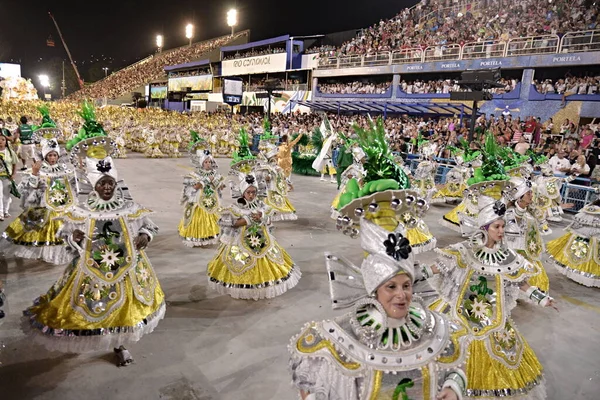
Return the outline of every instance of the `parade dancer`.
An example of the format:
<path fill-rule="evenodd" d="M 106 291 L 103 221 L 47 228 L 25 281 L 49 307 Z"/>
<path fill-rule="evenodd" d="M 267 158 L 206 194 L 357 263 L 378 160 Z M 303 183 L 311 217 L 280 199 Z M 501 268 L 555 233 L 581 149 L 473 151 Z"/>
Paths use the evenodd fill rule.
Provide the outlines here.
<path fill-rule="evenodd" d="M 21 206 L 24 211 L 10 224 L 2 235 L 0 250 L 6 257 L 17 257 L 29 259 L 40 259 L 52 264 L 59 265 L 69 262 L 74 256 L 67 251 L 64 241 L 56 236 L 62 224 L 58 219 L 69 208 L 77 204 L 77 183 L 74 169 L 65 162 L 60 162 L 61 150 L 57 140 L 53 139 L 42 139 L 41 159 L 34 163 L 31 172 L 25 176 L 18 188 L 21 195 Z"/>
<path fill-rule="evenodd" d="M 504 190 L 504 196 L 510 201 L 505 219 L 506 224 L 505 230 L 507 247 L 517 252 L 529 262 L 535 265 L 540 271 L 539 275 L 534 276 L 529 279 L 529 284 L 537 287 L 544 292 L 548 294 L 550 284 L 548 276 L 541 260 L 542 255 L 545 249 L 540 226 L 544 222 L 540 223 L 534 215 L 535 211 L 533 205 L 533 191 L 531 182 L 527 179 L 516 177 L 512 177 L 508 183 L 508 187 Z"/>
<path fill-rule="evenodd" d="M 184 207 L 184 215 L 178 227 L 179 234 L 184 244 L 189 247 L 198 247 L 211 245 L 219 242 L 218 238 L 220 231 L 218 224 L 221 192 L 225 186 L 224 179 L 217 171 L 218 167 L 208 148 L 208 143 L 198 136 L 198 132 L 192 131 L 192 141 L 189 146 L 191 162 L 197 169 L 184 177 L 184 186 L 181 198 L 181 203 Z"/>
<path fill-rule="evenodd" d="M 479 199 L 479 211 L 476 219 L 465 218 L 460 221 L 473 232 L 468 240 L 436 251 L 441 255 L 433 266 L 424 266 L 422 272 L 442 298 L 432 304 L 429 308 L 445 312 L 453 322 L 459 325 L 468 336 L 461 347 L 461 353 L 468 354 L 466 366 L 467 384 L 466 394 L 469 398 L 482 399 L 501 397 L 520 399 L 544 399 L 546 395 L 542 367 L 535 354 L 518 330 L 511 316 L 511 312 L 521 291 L 532 303 L 555 308 L 554 300 L 536 287 L 529 284 L 527 280 L 541 271 L 518 254 L 503 245 L 506 207 L 504 203 L 482 195 Z"/>
<path fill-rule="evenodd" d="M 391 232 L 362 217 L 360 221 L 361 248 L 368 254 L 359 266 L 341 257 L 326 252 L 326 262 L 333 308 L 338 309 L 352 307 L 352 311 L 335 319 L 309 323 L 304 326 L 299 334 L 293 337 L 289 346 L 292 381 L 303 400 L 418 399 L 432 400 L 436 399 L 453 400 L 462 399 L 467 385 L 466 376 L 459 366 L 465 359 L 460 347 L 461 339 L 453 327 L 441 314 L 428 310 L 417 296 L 413 295 L 412 285 L 415 278 L 414 261 L 409 242 L 402 234 L 402 224 Z"/>
<path fill-rule="evenodd" d="M 547 243 L 547 252 L 552 262 L 559 272 L 576 282 L 589 287 L 600 287 L 600 199 L 585 206 L 574 216 L 573 221 L 566 229 L 566 233 L 560 237 Z"/>
<path fill-rule="evenodd" d="M 241 195 L 233 206 L 223 211 L 220 223 L 222 230 L 221 245 L 208 265 L 207 273 L 209 286 L 221 294 L 227 294 L 236 299 L 250 299 L 257 300 L 279 296 L 295 286 L 302 274 L 289 255 L 276 241 L 270 231 L 272 209 L 257 198 L 258 185 L 254 175 L 243 175 L 236 189 Z"/>
<path fill-rule="evenodd" d="M 74 165 L 80 165 L 84 168 L 85 182 L 92 190 L 82 205 L 71 207 L 62 217 L 64 224 L 58 235 L 69 244 L 77 256 L 47 293 L 38 298 L 24 313 L 37 339 L 52 350 L 74 353 L 109 349 L 115 345 L 114 351 L 117 357 L 117 365 L 129 365 L 133 360 L 123 344 L 137 341 L 145 334 L 152 332 L 164 315 L 165 309 L 164 294 L 144 250 L 157 233 L 158 229 L 148 216 L 151 211 L 134 202 L 126 200 L 117 185 L 117 171 L 110 155 L 115 151 L 114 144 L 106 137 L 93 137 L 81 141 L 72 147 L 71 156 Z"/>

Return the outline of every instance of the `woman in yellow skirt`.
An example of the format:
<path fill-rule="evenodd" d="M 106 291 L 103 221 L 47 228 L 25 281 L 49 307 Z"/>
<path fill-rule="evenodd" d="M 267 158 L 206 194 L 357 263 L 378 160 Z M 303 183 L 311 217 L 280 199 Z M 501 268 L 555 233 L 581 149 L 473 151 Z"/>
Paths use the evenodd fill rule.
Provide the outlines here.
<path fill-rule="evenodd" d="M 517 399 L 545 399 L 545 388 L 542 367 L 535 354 L 521 335 L 511 317 L 511 312 L 521 291 L 532 301 L 542 306 L 555 308 L 553 299 L 528 282 L 529 278 L 539 273 L 538 268 L 513 251 L 503 246 L 502 241 L 504 234 L 506 205 L 485 195 L 479 199 L 479 210 L 477 218 L 463 223 L 473 228 L 470 239 L 437 251 L 441 255 L 433 266 L 424 266 L 422 272 L 442 298 L 429 307 L 447 313 L 452 320 L 464 329 L 467 339 L 463 343 L 463 350 L 469 355 L 466 365 L 467 383 L 466 393 L 470 398 L 483 399 L 502 397 Z"/>
<path fill-rule="evenodd" d="M 577 213 L 572 222 L 566 229 L 567 233 L 560 237 L 547 243 L 547 252 L 558 271 L 572 280 L 588 287 L 600 287 L 600 199 L 586 206 Z"/>
<path fill-rule="evenodd" d="M 109 349 L 114 346 L 119 365 L 126 365 L 132 361 L 130 353 L 122 346 L 126 343 L 138 341 L 143 335 L 152 332 L 165 313 L 164 295 L 157 278 L 144 250 L 159 229 L 148 217 L 151 211 L 131 201 L 126 200 L 117 185 L 117 172 L 112 159 L 108 154 L 112 152 L 108 143 L 101 144 L 98 138 L 90 138 L 81 142 L 73 148 L 72 153 L 86 154 L 86 178 L 92 189 L 87 199 L 82 205 L 70 208 L 62 217 L 64 224 L 59 234 L 77 255 L 67 268 L 61 278 L 24 313 L 37 338 L 50 349 L 72 353 Z"/>
<path fill-rule="evenodd" d="M 184 206 L 184 215 L 178 227 L 179 234 L 184 244 L 189 247 L 207 246 L 218 243 L 220 229 L 218 225 L 221 191 L 224 187 L 224 179 L 217 171 L 217 165 L 209 150 L 203 146 L 207 142 L 201 141 L 193 145 L 192 162 L 197 167 L 195 171 L 187 175 L 184 179 L 184 187 L 180 203 Z"/>
<path fill-rule="evenodd" d="M 5 256 L 10 256 L 31 259 L 40 259 L 56 265 L 67 264 L 74 256 L 68 252 L 63 240 L 56 236 L 62 224 L 56 218 L 60 217 L 67 208 L 74 206 L 77 202 L 76 184 L 75 172 L 64 163 L 59 163 L 60 154 L 61 150 L 56 139 L 42 139 L 42 160 L 34 163 L 30 174 L 23 179 L 19 186 L 21 196 L 23 212 L 10 224 L 2 236 L 0 250 Z"/>
<path fill-rule="evenodd" d="M 529 262 L 535 265 L 540 271 L 539 275 L 534 276 L 529 279 L 529 284 L 537 287 L 544 292 L 548 294 L 550 284 L 548 276 L 540 259 L 545 249 L 544 242 L 542 237 L 543 233 L 540 227 L 545 221 L 538 221 L 534 215 L 535 211 L 533 208 L 533 194 L 532 185 L 529 180 L 518 177 L 514 177 L 509 180 L 507 189 L 505 191 L 505 197 L 511 201 L 506 216 L 506 228 L 505 230 L 507 247 L 515 251 L 522 256 Z"/>
<path fill-rule="evenodd" d="M 222 229 L 221 244 L 215 256 L 208 265 L 208 278 L 209 286 L 222 294 L 227 294 L 236 299 L 250 299 L 257 300 L 279 296 L 295 286 L 298 282 L 301 276 L 299 268 L 295 266 L 290 256 L 275 240 L 269 231 L 270 219 L 272 212 L 271 208 L 257 198 L 258 183 L 253 175 L 245 175 L 239 184 L 239 191 L 242 195 L 233 206 L 223 213 L 220 222 Z"/>
<path fill-rule="evenodd" d="M 263 154 L 264 158 L 267 162 L 263 162 L 255 168 L 255 172 L 256 176 L 259 181 L 259 186 L 264 186 L 264 190 L 259 190 L 258 195 L 265 204 L 271 208 L 273 212 L 271 218 L 272 222 L 288 220 L 297 220 L 296 210 L 288 198 L 289 194 L 288 182 L 283 171 L 277 164 L 278 149 L 274 145 L 271 149 L 267 149 Z"/>

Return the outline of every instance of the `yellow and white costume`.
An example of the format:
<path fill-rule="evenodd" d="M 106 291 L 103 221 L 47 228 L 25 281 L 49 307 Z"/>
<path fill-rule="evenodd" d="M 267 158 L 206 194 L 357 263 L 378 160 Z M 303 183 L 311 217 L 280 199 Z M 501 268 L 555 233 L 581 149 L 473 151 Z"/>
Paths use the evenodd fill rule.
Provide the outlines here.
<path fill-rule="evenodd" d="M 532 185 L 530 181 L 522 178 L 512 177 L 508 183 L 508 187 L 505 192 L 505 196 L 512 202 L 514 202 L 514 207 L 509 208 L 506 214 L 505 240 L 508 248 L 512 249 L 522 256 L 529 262 L 537 267 L 540 272 L 538 275 L 531 277 L 528 281 L 530 285 L 536 286 L 541 290 L 547 293 L 549 292 L 550 284 L 548 276 L 541 260 L 542 255 L 545 250 L 544 242 L 542 236 L 541 224 L 533 215 L 532 205 L 524 209 L 519 206 L 518 200 L 527 193 L 532 191 Z"/>
<path fill-rule="evenodd" d="M 77 204 L 77 196 L 75 171 L 64 162 L 51 165 L 44 159 L 51 152 L 55 152 L 60 155 L 61 150 L 56 139 L 42 139 L 42 164 L 38 176 L 29 173 L 18 186 L 21 194 L 21 205 L 24 211 L 10 224 L 2 235 L 0 250 L 6 256 L 10 256 L 31 259 L 40 259 L 53 264 L 60 265 L 69 262 L 74 256 L 68 252 L 63 240 L 56 235 L 62 225 L 58 219 L 67 209 Z"/>
<path fill-rule="evenodd" d="M 547 252 L 559 272 L 576 282 L 589 287 L 600 287 L 600 203 L 596 202 L 585 206 L 577 213 L 572 222 L 566 229 L 567 233 L 562 236 L 547 243 Z"/>
<path fill-rule="evenodd" d="M 423 273 L 442 298 L 434 303 L 429 308 L 448 314 L 451 320 L 462 328 L 469 337 L 462 344 L 461 352 L 467 352 L 466 374 L 468 383 L 466 393 L 472 399 L 486 399 L 500 397 L 520 399 L 545 399 L 545 388 L 541 365 L 533 351 L 517 329 L 511 317 L 511 312 L 521 291 L 519 285 L 539 273 L 538 268 L 510 249 L 498 244 L 493 248 L 485 247 L 487 232 L 482 228 L 503 217 L 506 208 L 503 203 L 486 196 L 480 198 L 480 208 L 477 218 L 470 221 L 467 226 L 475 228 L 470 240 L 437 250 L 440 256 L 435 265 L 440 274 L 433 275 L 432 269 L 425 267 Z M 540 305 L 546 305 L 551 298 L 532 286 L 525 295 Z"/>
<path fill-rule="evenodd" d="M 154 271 L 143 249 L 136 250 L 135 241 L 142 232 L 152 239 L 159 229 L 148 217 L 151 211 L 131 201 L 125 200 L 118 187 L 112 198 L 106 201 L 101 199 L 95 191 L 91 192 L 84 204 L 68 209 L 61 218 L 64 224 L 59 234 L 77 254 L 64 273 L 45 295 L 40 296 L 24 313 L 37 336 L 49 349 L 70 352 L 77 352 L 108 349 L 120 344 L 139 340 L 145 334 L 150 333 L 164 316 L 165 308 L 164 295 Z M 71 152 L 86 152 L 88 156 L 86 160 L 87 178 L 92 188 L 105 175 L 118 179 L 111 156 L 102 157 L 101 145 L 93 138 L 78 144 Z M 82 230 L 86 237 L 79 243 L 73 239 L 74 230 Z"/>
<path fill-rule="evenodd" d="M 260 200 L 256 199 L 250 203 L 242 197 L 232 206 L 223 212 L 220 222 L 222 229 L 221 244 L 215 256 L 208 265 L 208 276 L 209 286 L 222 294 L 228 294 L 234 298 L 259 300 L 279 296 L 295 286 L 301 277 L 301 273 L 288 254 L 276 241 L 269 231 L 271 221 L 272 209 Z M 239 190 L 242 195 L 248 187 L 257 185 L 254 176 L 250 175 L 240 181 Z M 246 225 L 239 227 L 234 227 L 235 222 L 241 218 L 246 219 Z M 261 221 L 256 221 L 250 216 L 258 212 L 262 213 Z"/>
<path fill-rule="evenodd" d="M 360 221 L 361 248 L 368 254 L 359 267 L 342 257 L 326 253 L 326 262 L 333 309 L 352 307 L 352 311 L 338 318 L 306 324 L 298 335 L 293 337 L 289 345 L 291 374 L 294 386 L 308 395 L 307 399 L 350 400 L 379 399 L 436 399 L 441 390 L 449 388 L 462 400 L 467 382 L 465 374 L 458 366 L 464 361 L 461 344 L 462 339 L 454 324 L 450 324 L 443 315 L 429 310 L 420 303 L 420 299 L 413 297 L 406 318 L 394 319 L 388 316 L 384 308 L 375 295 L 377 289 L 398 274 L 406 274 L 414 280 L 414 261 L 408 241 L 402 236 L 403 226 L 399 226 L 391 232 L 362 217 Z"/>
<path fill-rule="evenodd" d="M 218 223 L 221 197 L 220 193 L 224 185 L 224 178 L 216 171 L 217 165 L 207 149 L 197 149 L 191 160 L 196 166 L 196 171 L 189 174 L 184 178 L 184 187 L 181 198 L 181 203 L 184 207 L 184 215 L 178 227 L 179 234 L 184 244 L 190 247 L 205 246 L 219 243 L 218 239 L 220 231 Z M 201 167 L 205 160 L 210 160 L 213 169 L 207 171 Z M 198 183 L 202 187 L 198 189 L 194 188 Z"/>

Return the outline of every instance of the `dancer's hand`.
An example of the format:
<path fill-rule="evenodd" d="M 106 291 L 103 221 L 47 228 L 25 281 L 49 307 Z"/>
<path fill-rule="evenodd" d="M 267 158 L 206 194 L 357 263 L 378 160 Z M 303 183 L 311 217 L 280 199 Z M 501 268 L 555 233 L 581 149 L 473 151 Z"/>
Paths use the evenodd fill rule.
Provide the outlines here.
<path fill-rule="evenodd" d="M 42 162 L 40 159 L 32 164 L 32 174 L 35 176 L 39 176 L 39 172 L 41 168 Z"/>
<path fill-rule="evenodd" d="M 80 242 L 84 239 L 85 235 L 83 231 L 77 229 L 75 230 L 74 230 L 72 234 L 72 238 L 75 242 L 79 243 Z"/>
<path fill-rule="evenodd" d="M 146 248 L 150 240 L 149 236 L 145 233 L 142 233 L 135 239 L 134 244 L 137 250 L 141 250 Z"/>
<path fill-rule="evenodd" d="M 259 212 L 251 214 L 252 219 L 256 222 L 260 222 L 260 221 L 262 217 L 262 212 Z"/>
<path fill-rule="evenodd" d="M 199 182 L 194 185 L 194 189 L 198 190 L 202 188 L 203 184 L 202 186 L 202 183 Z"/>
<path fill-rule="evenodd" d="M 447 387 L 448 388 L 445 388 L 436 396 L 436 400 L 458 400 L 458 396 L 457 395 L 451 388 Z"/>
<path fill-rule="evenodd" d="M 546 307 L 550 307 L 559 312 L 559 310 L 556 304 L 554 299 L 550 299 L 546 305 Z"/>

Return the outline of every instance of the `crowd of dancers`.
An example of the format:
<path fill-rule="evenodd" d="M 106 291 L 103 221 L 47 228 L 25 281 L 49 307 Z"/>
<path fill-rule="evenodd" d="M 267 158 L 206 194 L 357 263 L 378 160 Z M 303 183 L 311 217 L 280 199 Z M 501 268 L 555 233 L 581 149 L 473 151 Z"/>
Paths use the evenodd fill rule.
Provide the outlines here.
<path fill-rule="evenodd" d="M 358 240 L 365 256 L 354 261 L 330 252 L 324 255 L 333 309 L 351 308 L 349 312 L 332 320 L 307 323 L 289 344 L 291 378 L 302 399 L 431 399 L 496 398 L 542 399 L 546 397 L 542 365 L 510 316 L 519 299 L 544 307 L 557 308 L 541 256 L 546 253 L 558 271 L 584 286 L 600 287 L 599 248 L 600 200 L 581 208 L 564 235 L 546 244 L 543 236 L 551 232 L 549 222 L 562 220 L 561 186 L 568 178 L 554 177 L 545 157 L 522 155 L 498 146 L 493 135 L 487 135 L 482 146 L 464 141 L 451 150 L 456 163 L 443 186 L 436 186 L 432 144 L 420 138 L 416 144 L 422 159 L 413 175 L 390 150 L 382 120 L 371 121 L 366 129 L 355 125 L 352 135 L 334 131 L 325 120 L 320 133 L 323 139 L 313 169 L 330 172 L 335 144 L 339 194 L 331 202 L 332 217 L 339 232 Z M 2 235 L 0 249 L 4 256 L 38 260 L 67 267 L 57 281 L 23 313 L 30 333 L 49 349 L 73 353 L 113 349 L 121 367 L 134 361 L 126 345 L 151 332 L 165 315 L 165 296 L 145 250 L 159 231 L 150 218 L 152 211 L 134 201 L 119 175 L 113 158 L 120 148 L 107 134 L 91 104 L 84 102 L 79 113 L 84 122 L 74 137 L 66 137 L 43 108 L 44 123 L 30 130 L 35 160 L 18 185 L 14 180 L 17 158 L 8 139 L 0 140 L 0 173 L 3 205 L 20 196 L 22 213 L 13 220 Z M 181 198 L 183 214 L 177 230 L 184 245 L 215 252 L 207 267 L 207 286 L 223 295 L 257 301 L 283 295 L 301 280 L 301 270 L 271 232 L 273 224 L 298 218 L 288 196 L 293 189 L 291 151 L 303 137 L 274 136 L 265 123 L 257 154 L 250 151 L 248 132 L 239 129 L 228 175 L 220 174 L 208 140 L 191 130 L 188 149 L 194 170 L 184 177 Z M 440 249 L 423 217 L 433 202 L 461 202 L 443 217 L 443 224 L 462 233 L 467 239 Z M 431 265 L 417 264 L 414 255 L 435 249 L 439 258 Z M 414 283 L 427 280 L 433 291 L 415 292 Z M 222 198 L 229 192 L 234 200 L 230 206 Z M 2 217 L 9 218 L 7 204 Z"/>

